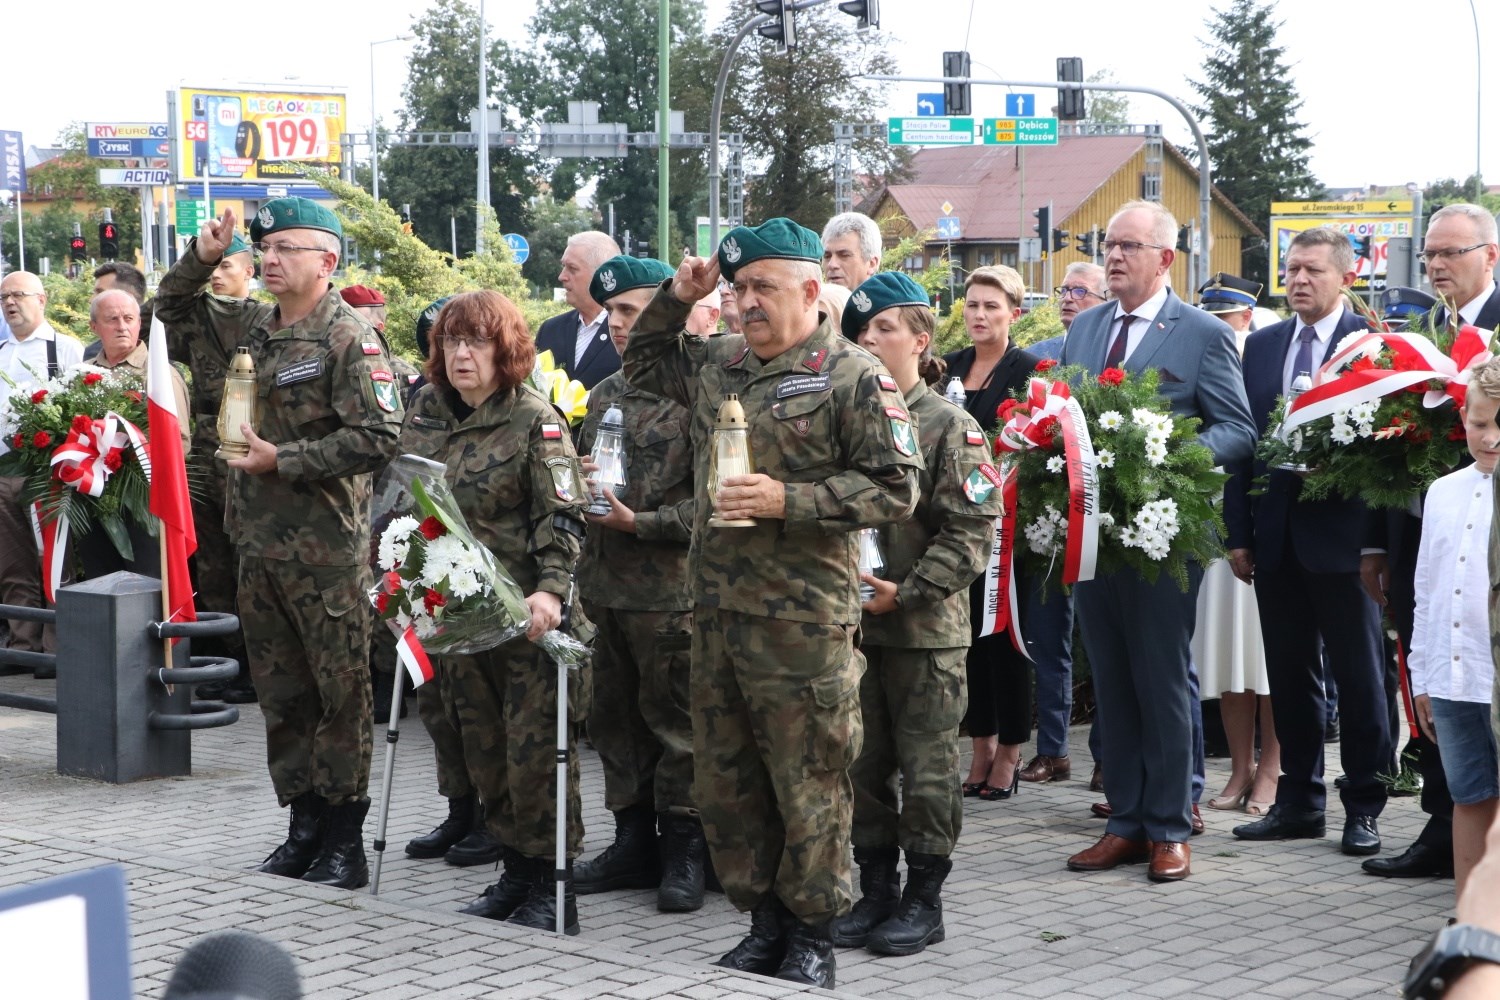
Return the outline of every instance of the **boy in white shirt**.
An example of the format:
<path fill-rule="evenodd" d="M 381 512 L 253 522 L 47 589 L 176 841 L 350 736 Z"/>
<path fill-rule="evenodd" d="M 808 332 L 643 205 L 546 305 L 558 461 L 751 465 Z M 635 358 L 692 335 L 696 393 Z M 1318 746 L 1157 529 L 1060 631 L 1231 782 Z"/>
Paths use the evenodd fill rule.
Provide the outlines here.
<path fill-rule="evenodd" d="M 1422 731 L 1441 747 L 1444 771 L 1454 800 L 1453 837 L 1457 893 L 1461 898 L 1470 873 L 1483 854 L 1486 832 L 1495 818 L 1500 794 L 1500 760 L 1490 718 L 1494 665 L 1490 646 L 1488 607 L 1490 580 L 1485 555 L 1493 513 L 1493 477 L 1500 454 L 1500 359 L 1475 369 L 1460 411 L 1473 464 L 1434 481 L 1426 498 L 1415 578 L 1416 605 L 1410 664 L 1415 713 Z"/>

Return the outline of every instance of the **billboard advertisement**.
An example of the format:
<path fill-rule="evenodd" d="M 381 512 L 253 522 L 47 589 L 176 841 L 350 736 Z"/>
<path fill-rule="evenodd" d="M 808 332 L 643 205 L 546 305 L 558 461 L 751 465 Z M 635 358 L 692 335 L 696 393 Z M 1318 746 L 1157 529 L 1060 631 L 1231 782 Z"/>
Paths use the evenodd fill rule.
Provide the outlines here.
<path fill-rule="evenodd" d="M 338 173 L 340 166 L 339 140 L 346 127 L 347 103 L 343 94 L 184 88 L 177 94 L 178 138 L 178 179 L 276 183 L 305 177 L 304 165 L 309 164 Z"/>
<path fill-rule="evenodd" d="M 1367 236 L 1371 242 L 1369 256 L 1356 256 L 1356 279 L 1353 289 L 1381 291 L 1385 288 L 1390 239 L 1413 236 L 1412 205 L 1410 201 L 1382 202 L 1274 202 L 1270 224 L 1270 254 L 1271 296 L 1286 295 L 1284 260 L 1291 241 L 1299 231 L 1326 225 L 1346 234 L 1352 242 Z"/>

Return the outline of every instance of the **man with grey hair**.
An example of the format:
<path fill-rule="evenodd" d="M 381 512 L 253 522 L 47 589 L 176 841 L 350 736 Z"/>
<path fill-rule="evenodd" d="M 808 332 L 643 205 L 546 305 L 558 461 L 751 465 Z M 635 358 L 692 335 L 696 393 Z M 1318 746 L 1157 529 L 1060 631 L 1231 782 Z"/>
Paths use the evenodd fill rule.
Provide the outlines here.
<path fill-rule="evenodd" d="M 571 310 L 542 322 L 536 333 L 537 352 L 550 351 L 557 366 L 589 389 L 620 368 L 620 359 L 610 340 L 607 311 L 594 300 L 590 293 L 590 283 L 595 273 L 604 262 L 620 253 L 620 249 L 608 234 L 597 231 L 584 231 L 568 238 L 558 277 Z"/>
<path fill-rule="evenodd" d="M 710 336 L 717 332 L 718 324 L 722 309 L 722 295 L 718 285 L 696 303 L 686 322 L 685 331 L 697 336 Z"/>
<path fill-rule="evenodd" d="M 29 393 L 41 382 L 82 361 L 83 347 L 77 339 L 55 331 L 44 317 L 47 295 L 40 279 L 30 272 L 16 271 L 0 280 L 0 310 L 12 334 L 0 342 L 0 369 L 11 381 L 0 385 L 0 394 Z M 0 475 L 0 602 L 27 607 L 44 607 L 39 556 L 23 497 L 25 477 Z M 55 647 L 54 626 L 15 620 L 10 621 L 10 648 L 32 652 L 53 652 Z M 37 667 L 36 677 L 55 676 L 55 667 Z M 0 455 L 9 450 L 8 443 L 0 439 Z"/>
<path fill-rule="evenodd" d="M 881 233 L 875 221 L 862 213 L 846 212 L 835 216 L 826 224 L 822 236 L 824 248 L 822 263 L 825 282 L 843 286 L 852 293 L 869 277 L 879 271 L 882 245 Z"/>
<path fill-rule="evenodd" d="M 1029 345 L 1026 349 L 1040 359 L 1059 360 L 1066 333 L 1076 317 L 1082 312 L 1107 300 L 1109 295 L 1104 268 L 1093 263 L 1080 261 L 1070 264 L 1065 272 L 1062 283 L 1057 289 L 1059 315 L 1064 329 L 1064 334 Z"/>

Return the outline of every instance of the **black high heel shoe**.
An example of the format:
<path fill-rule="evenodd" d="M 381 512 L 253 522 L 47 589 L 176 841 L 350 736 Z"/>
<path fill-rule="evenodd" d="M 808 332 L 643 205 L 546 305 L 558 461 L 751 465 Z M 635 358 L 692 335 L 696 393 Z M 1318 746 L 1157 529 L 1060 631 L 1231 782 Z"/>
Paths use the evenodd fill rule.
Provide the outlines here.
<path fill-rule="evenodd" d="M 976 796 L 980 799 L 986 801 L 994 801 L 1007 799 L 1018 793 L 1021 766 L 1018 761 L 1013 771 L 1013 777 L 1011 785 L 1007 788 L 997 787 L 986 784 L 976 792 Z"/>
<path fill-rule="evenodd" d="M 985 790 L 991 787 L 985 781 L 978 782 L 963 782 L 961 786 L 963 797 L 977 797 Z"/>

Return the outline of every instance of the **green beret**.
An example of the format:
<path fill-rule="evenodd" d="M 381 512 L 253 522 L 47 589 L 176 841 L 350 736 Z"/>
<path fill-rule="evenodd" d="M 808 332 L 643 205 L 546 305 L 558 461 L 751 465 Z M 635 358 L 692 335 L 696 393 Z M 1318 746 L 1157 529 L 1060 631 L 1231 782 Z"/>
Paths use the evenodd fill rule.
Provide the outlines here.
<path fill-rule="evenodd" d="M 334 212 L 318 203 L 301 197 L 285 197 L 270 201 L 261 207 L 250 224 L 251 241 L 258 242 L 268 235 L 288 229 L 304 229 L 324 231 L 342 239 L 342 226 Z"/>
<path fill-rule="evenodd" d="M 766 259 L 802 260 L 821 263 L 824 249 L 821 241 L 815 233 L 786 218 L 774 218 L 756 227 L 736 227 L 727 234 L 718 248 L 718 258 L 722 275 L 731 280 L 739 267 L 757 260 Z"/>
<path fill-rule="evenodd" d="M 860 285 L 851 295 L 843 310 L 841 323 L 844 336 L 854 341 L 862 329 L 876 314 L 897 306 L 916 305 L 930 308 L 930 299 L 924 288 L 905 273 L 897 271 L 877 272 Z"/>
<path fill-rule="evenodd" d="M 224 253 L 225 257 L 240 253 L 250 251 L 251 247 L 250 245 L 239 232 L 235 232 L 228 247 Z"/>
<path fill-rule="evenodd" d="M 430 345 L 430 332 L 436 321 L 441 310 L 454 297 L 449 295 L 439 299 L 429 305 L 419 314 L 415 326 L 415 340 L 417 348 L 424 359 L 429 357 Z"/>
<path fill-rule="evenodd" d="M 623 292 L 644 287 L 654 287 L 675 274 L 675 270 L 665 262 L 655 259 L 618 255 L 604 262 L 595 272 L 589 286 L 591 297 L 601 305 L 605 305 L 609 299 Z"/>

